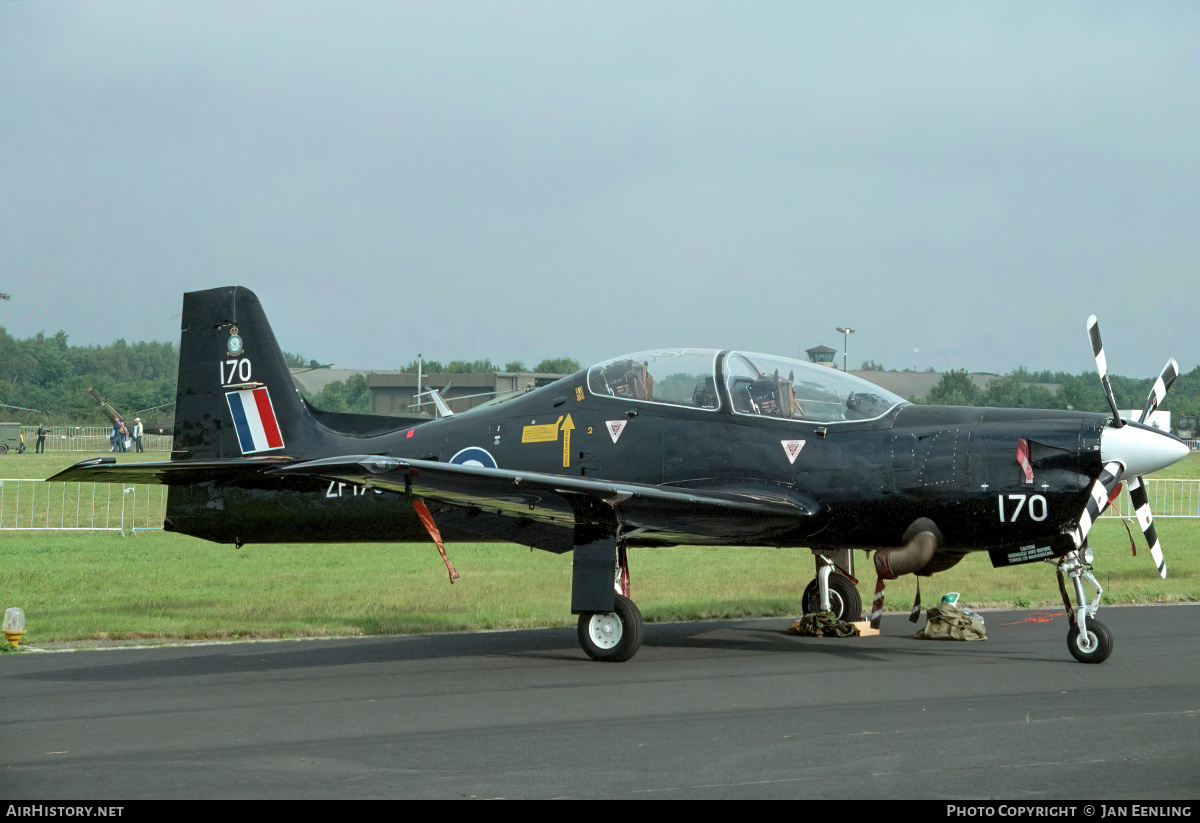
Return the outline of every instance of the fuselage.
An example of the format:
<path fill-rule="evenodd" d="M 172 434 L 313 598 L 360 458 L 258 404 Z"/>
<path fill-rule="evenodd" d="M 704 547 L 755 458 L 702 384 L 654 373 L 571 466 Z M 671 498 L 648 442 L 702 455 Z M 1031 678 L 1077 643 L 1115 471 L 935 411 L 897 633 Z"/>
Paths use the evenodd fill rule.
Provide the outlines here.
<path fill-rule="evenodd" d="M 1075 522 L 1099 468 L 1101 436 L 1109 419 L 1105 415 L 1057 411 L 925 406 L 897 402 L 879 416 L 837 422 L 738 413 L 727 380 L 716 380 L 717 399 L 701 407 L 596 393 L 586 371 L 503 403 L 393 431 L 351 436 L 317 423 L 292 432 L 282 456 L 302 460 L 345 454 L 372 454 L 470 464 L 658 486 L 769 495 L 797 495 L 816 502 L 819 515 L 768 533 L 732 534 L 717 528 L 637 535 L 630 544 L 752 544 L 820 548 L 869 548 L 897 545 L 906 527 L 918 517 L 929 517 L 941 528 L 948 548 L 959 552 L 1046 546 Z M 294 478 L 285 486 L 277 479 L 260 487 L 207 484 L 170 490 L 168 528 L 223 542 L 402 541 L 426 539 L 426 533 L 404 496 L 341 483 Z M 442 529 L 447 540 L 480 540 L 482 536 L 451 527 Z"/>

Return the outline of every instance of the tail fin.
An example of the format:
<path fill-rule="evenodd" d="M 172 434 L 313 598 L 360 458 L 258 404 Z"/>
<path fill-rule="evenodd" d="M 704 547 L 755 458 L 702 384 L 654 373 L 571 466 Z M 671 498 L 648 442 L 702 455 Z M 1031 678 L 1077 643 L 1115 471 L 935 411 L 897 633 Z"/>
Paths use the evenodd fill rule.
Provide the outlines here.
<path fill-rule="evenodd" d="M 173 452 L 172 459 L 211 459 L 275 453 L 304 454 L 311 450 L 316 433 L 257 296 L 247 288 L 232 286 L 184 294 Z"/>

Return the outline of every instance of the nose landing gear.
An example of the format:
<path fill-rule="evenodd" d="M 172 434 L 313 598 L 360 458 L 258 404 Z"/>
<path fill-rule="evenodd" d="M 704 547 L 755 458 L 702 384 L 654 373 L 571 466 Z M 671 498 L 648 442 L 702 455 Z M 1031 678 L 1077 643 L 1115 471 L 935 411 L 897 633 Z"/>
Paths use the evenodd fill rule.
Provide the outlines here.
<path fill-rule="evenodd" d="M 855 583 L 835 568 L 835 561 L 823 554 L 814 552 L 817 566 L 817 577 L 807 585 L 801 599 L 802 614 L 809 614 L 825 611 L 831 611 L 835 619 L 850 622 L 862 620 L 862 600 Z M 849 558 L 849 551 L 844 552 Z"/>
<path fill-rule="evenodd" d="M 1067 637 L 1068 650 L 1076 660 L 1083 663 L 1101 663 L 1109 657 L 1113 648 L 1113 637 L 1108 628 L 1095 618 L 1103 591 L 1092 572 L 1092 551 L 1085 545 L 1080 549 L 1070 552 L 1055 562 L 1059 585 L 1066 610 L 1072 624 Z M 1083 585 L 1085 579 L 1097 590 L 1092 602 L 1088 604 Z M 1065 581 L 1065 576 L 1071 578 L 1076 604 L 1072 605 Z"/>

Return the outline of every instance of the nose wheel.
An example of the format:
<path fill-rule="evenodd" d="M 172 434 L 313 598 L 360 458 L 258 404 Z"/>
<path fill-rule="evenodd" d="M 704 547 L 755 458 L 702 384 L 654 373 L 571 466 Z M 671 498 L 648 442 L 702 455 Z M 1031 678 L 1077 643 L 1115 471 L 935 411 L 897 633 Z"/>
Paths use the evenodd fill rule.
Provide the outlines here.
<path fill-rule="evenodd" d="M 1100 663 L 1107 659 L 1113 650 L 1113 639 L 1111 633 L 1105 625 L 1096 619 L 1088 619 L 1086 623 L 1086 632 L 1081 632 L 1077 626 L 1073 625 L 1068 634 L 1067 642 L 1069 650 L 1076 660 L 1083 663 Z"/>
<path fill-rule="evenodd" d="M 828 576 L 828 594 L 830 607 L 835 619 L 853 622 L 860 620 L 862 615 L 862 600 L 857 588 L 849 579 L 838 573 L 833 573 Z M 822 611 L 819 578 L 811 581 L 804 591 L 801 602 L 803 615 Z"/>

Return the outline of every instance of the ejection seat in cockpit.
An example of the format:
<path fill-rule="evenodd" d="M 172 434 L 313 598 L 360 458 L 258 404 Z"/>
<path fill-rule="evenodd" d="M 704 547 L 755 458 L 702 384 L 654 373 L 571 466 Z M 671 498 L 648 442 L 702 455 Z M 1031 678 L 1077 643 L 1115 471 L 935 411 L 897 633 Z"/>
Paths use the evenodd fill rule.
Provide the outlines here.
<path fill-rule="evenodd" d="M 706 376 L 701 383 L 697 384 L 693 392 L 692 405 L 705 409 L 716 409 L 719 405 L 713 376 Z"/>
<path fill-rule="evenodd" d="M 633 360 L 626 360 L 613 363 L 605 368 L 605 377 L 614 396 L 640 400 L 652 400 L 654 383 L 653 379 L 649 372 L 647 363 L 639 363 Z"/>
<path fill-rule="evenodd" d="M 791 376 L 786 380 L 781 378 L 778 369 L 772 374 L 761 375 L 746 387 L 755 412 L 761 415 L 784 418 L 803 417 L 800 406 L 796 399 Z"/>

